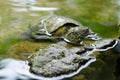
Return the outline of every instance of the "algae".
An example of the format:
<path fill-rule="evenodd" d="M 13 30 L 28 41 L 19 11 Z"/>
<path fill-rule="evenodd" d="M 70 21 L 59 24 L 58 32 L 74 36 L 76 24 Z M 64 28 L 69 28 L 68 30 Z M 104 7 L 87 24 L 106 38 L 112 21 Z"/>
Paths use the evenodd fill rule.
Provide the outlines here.
<path fill-rule="evenodd" d="M 18 42 L 10 47 L 6 52 L 6 55 L 10 55 L 8 56 L 14 58 L 18 59 L 25 60 L 31 55 L 35 52 L 39 50 L 40 49 L 47 48 L 45 47 L 52 43 L 53 42 L 35 42 L 25 41 L 21 41 L 19 42 Z"/>

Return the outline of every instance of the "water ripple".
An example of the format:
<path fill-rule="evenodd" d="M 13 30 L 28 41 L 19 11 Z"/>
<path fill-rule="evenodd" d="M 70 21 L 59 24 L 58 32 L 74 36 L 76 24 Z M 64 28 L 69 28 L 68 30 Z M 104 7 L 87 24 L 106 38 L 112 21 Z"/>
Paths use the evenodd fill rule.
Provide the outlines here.
<path fill-rule="evenodd" d="M 10 1 L 14 2 L 14 4 L 21 6 L 29 4 L 32 5 L 37 3 L 37 1 L 35 0 L 12 0 Z"/>

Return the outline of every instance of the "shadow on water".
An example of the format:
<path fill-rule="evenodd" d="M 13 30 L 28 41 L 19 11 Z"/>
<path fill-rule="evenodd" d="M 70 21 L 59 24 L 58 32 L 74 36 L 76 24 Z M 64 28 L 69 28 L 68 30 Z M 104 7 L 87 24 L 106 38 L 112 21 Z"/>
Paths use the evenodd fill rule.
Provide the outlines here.
<path fill-rule="evenodd" d="M 29 66 L 27 66 L 25 61 L 27 57 L 36 51 L 41 48 L 43 48 L 52 43 L 35 43 L 37 42 L 20 41 L 16 39 L 27 30 L 30 23 L 32 24 L 36 23 L 39 19 L 40 18 L 46 15 L 53 14 L 61 15 L 72 18 L 78 21 L 85 26 L 89 27 L 90 28 L 99 35 L 103 37 L 104 38 L 118 38 L 120 35 L 120 31 L 118 25 L 117 27 L 117 23 L 120 19 L 120 7 L 119 9 L 120 4 L 120 0 L 104 0 L 104 2 L 100 0 L 91 0 L 87 1 L 83 0 L 62 0 L 58 1 L 52 0 L 51 1 L 47 0 L 9 0 L 3 1 L 5 0 L 0 0 L 1 5 L 0 6 L 0 54 L 2 54 L 0 60 L 0 79 L 7 80 L 23 79 L 38 78 L 36 75 L 29 73 L 28 68 L 29 70 Z M 69 79 L 72 80 L 114 80 L 115 78 L 112 73 L 115 72 L 114 74 L 117 78 L 115 79 L 118 80 L 120 79 L 118 64 L 117 66 L 116 63 L 119 64 L 119 60 L 118 55 L 119 53 L 113 50 L 107 50 L 109 51 L 97 52 L 94 54 L 101 54 L 97 56 L 96 62 L 95 62 L 91 64 L 86 68 L 81 71 L 78 75 L 72 78 Z M 116 70 L 115 71 L 115 67 L 116 65 Z M 9 72 L 9 74 L 7 73 L 5 72 Z"/>

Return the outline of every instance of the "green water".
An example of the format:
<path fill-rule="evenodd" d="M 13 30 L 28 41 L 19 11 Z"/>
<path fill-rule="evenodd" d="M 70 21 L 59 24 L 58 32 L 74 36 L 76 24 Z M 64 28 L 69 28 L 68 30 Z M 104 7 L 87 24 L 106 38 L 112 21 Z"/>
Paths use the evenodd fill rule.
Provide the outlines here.
<path fill-rule="evenodd" d="M 28 52 L 30 53 L 33 52 L 41 47 L 40 43 L 30 43 L 26 41 L 25 42 L 23 41 L 18 40 L 18 37 L 28 29 L 28 25 L 32 23 L 33 25 L 37 21 L 42 17 L 47 15 L 54 14 L 72 18 L 76 20 L 81 23 L 81 24 L 90 28 L 99 35 L 104 38 L 118 38 L 120 34 L 120 31 L 118 26 L 117 25 L 118 22 L 120 18 L 120 11 L 119 7 L 120 1 L 118 0 L 103 0 L 105 1 L 97 0 L 73 0 L 0 0 L 0 54 L 5 55 L 5 57 L 7 53 L 16 53 L 16 54 L 20 53 L 20 51 L 23 51 L 23 53 Z M 79 80 L 113 80 L 113 79 L 110 73 L 110 76 L 109 73 L 109 72 L 114 65 L 112 65 L 110 68 L 105 70 L 102 72 L 103 71 L 96 70 L 96 68 L 91 69 L 91 67 L 88 68 L 90 68 L 89 71 L 91 70 L 91 72 L 95 73 L 95 70 L 100 72 L 96 73 L 96 78 L 91 75 L 89 76 L 91 77 L 88 76 L 89 74 L 83 72 L 83 74 L 87 74 L 87 78 L 86 76 L 81 74 L 81 75 L 74 79 Z M 96 64 L 103 64 L 102 68 L 106 67 L 102 61 L 101 59 L 99 63 L 99 61 L 92 65 L 97 65 L 95 66 L 100 67 Z M 106 77 L 104 76 L 100 77 L 104 71 L 107 75 Z M 13 49 L 11 49 L 11 45 L 13 47 L 15 46 L 16 51 Z M 22 47 L 17 45 L 20 45 L 22 44 Z M 106 62 L 107 65 L 110 62 Z M 14 58 L 19 58 L 17 54 L 17 57 Z M 34 49 L 32 48 L 34 45 Z M 112 63 L 110 64 L 115 64 L 113 63 L 115 62 Z M 88 72 L 91 74 L 93 73 Z M 55 9 L 59 8 L 58 9 L 58 10 Z M 27 50 L 31 49 L 30 50 L 30 51 Z M 108 69 L 108 72 L 107 74 L 107 71 Z M 54 9 L 52 10 L 49 9 Z"/>

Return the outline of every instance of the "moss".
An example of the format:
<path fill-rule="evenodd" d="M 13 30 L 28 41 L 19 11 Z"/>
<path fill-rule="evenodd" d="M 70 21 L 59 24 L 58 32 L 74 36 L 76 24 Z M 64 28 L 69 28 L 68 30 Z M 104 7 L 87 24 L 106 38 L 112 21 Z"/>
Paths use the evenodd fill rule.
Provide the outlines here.
<path fill-rule="evenodd" d="M 7 40 L 1 43 L 0 44 L 0 54 L 1 54 L 5 53 L 8 48 L 18 42 L 20 41 L 17 39 L 13 39 L 15 40 Z"/>
<path fill-rule="evenodd" d="M 35 42 L 25 41 L 21 41 L 13 45 L 7 50 L 6 54 L 8 55 L 9 53 L 9 57 L 10 56 L 14 58 L 21 59 L 25 59 L 33 53 L 39 50 L 40 49 L 44 48 L 50 44 L 52 42 Z"/>

